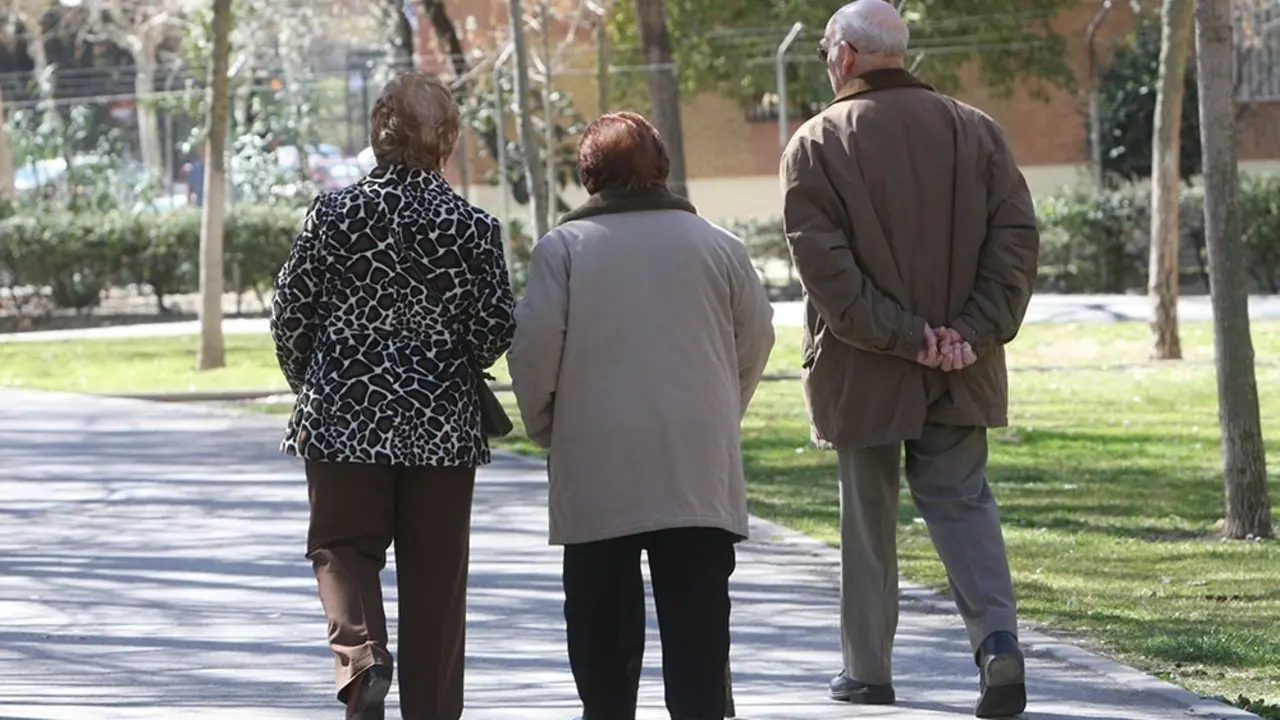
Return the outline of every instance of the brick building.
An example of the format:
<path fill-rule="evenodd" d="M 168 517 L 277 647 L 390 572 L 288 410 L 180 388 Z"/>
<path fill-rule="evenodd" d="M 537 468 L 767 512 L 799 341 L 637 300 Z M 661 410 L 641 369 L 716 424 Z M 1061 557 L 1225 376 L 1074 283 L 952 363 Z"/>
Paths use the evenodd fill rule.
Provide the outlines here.
<path fill-rule="evenodd" d="M 780 154 L 777 122 L 752 120 L 742 107 L 728 98 L 708 94 L 685 99 L 682 114 L 690 195 L 704 215 L 715 220 L 777 217 L 782 210 L 776 171 Z M 990 113 L 1004 128 L 1035 194 L 1044 194 L 1088 179 L 1086 95 L 1054 89 L 1042 100 L 1019 88 L 1008 98 L 995 97 L 979 83 L 976 70 L 970 68 L 962 73 L 962 86 L 957 97 Z M 1280 91 L 1271 96 L 1252 97 L 1239 129 L 1242 170 L 1280 171 Z M 580 27 L 554 86 L 571 92 L 581 113 L 590 119 L 598 110 L 591 28 Z M 508 35 L 506 0 L 456 0 L 450 9 L 454 19 L 472 17 L 465 44 L 488 50 Z M 1055 20 L 1056 29 L 1069 40 L 1080 87 L 1087 88 L 1088 54 L 1084 36 L 1099 3 L 1084 0 L 1074 9 L 1061 13 Z M 1134 20 L 1127 4 L 1118 2 L 1097 33 L 1097 46 L 1103 61 L 1118 44 L 1125 42 Z M 471 196 L 486 207 L 498 207 L 498 189 L 475 182 L 492 164 L 477 154 L 472 142 L 468 162 Z M 423 22 L 417 27 L 426 69 L 441 70 L 432 29 Z M 451 181 L 460 182 L 460 155 L 450 169 Z M 554 30 L 557 45 L 571 30 L 563 23 Z M 1276 33 L 1271 54 L 1280 59 L 1280 33 Z M 583 192 L 576 190 L 564 194 L 569 202 L 581 200 Z M 529 43 L 535 51 L 542 41 L 531 35 Z M 1258 62 L 1275 64 L 1264 55 Z M 1273 13 L 1280 20 L 1279 1 Z"/>

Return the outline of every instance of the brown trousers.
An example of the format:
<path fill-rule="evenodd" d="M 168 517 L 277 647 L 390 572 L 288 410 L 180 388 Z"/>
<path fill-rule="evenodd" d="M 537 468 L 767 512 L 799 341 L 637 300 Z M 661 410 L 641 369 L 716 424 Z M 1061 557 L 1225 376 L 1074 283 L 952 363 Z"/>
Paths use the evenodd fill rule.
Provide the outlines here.
<path fill-rule="evenodd" d="M 379 572 L 386 566 L 386 550 L 394 541 L 400 609 L 398 646 L 400 701 L 403 720 L 458 720 L 462 715 L 470 519 L 475 473 L 474 468 L 415 468 L 306 461 L 311 514 L 306 555 L 313 565 L 328 626 L 328 639 L 335 658 L 337 696 L 344 702 L 348 685 L 373 664 L 392 666 Z"/>

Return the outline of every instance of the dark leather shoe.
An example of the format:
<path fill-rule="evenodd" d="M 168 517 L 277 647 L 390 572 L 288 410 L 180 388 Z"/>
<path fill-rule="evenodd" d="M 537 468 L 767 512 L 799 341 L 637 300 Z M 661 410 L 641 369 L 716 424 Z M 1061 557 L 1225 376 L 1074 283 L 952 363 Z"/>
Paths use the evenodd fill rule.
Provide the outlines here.
<path fill-rule="evenodd" d="M 346 699 L 346 720 L 385 720 L 385 699 L 390 690 L 392 675 L 391 668 L 381 665 L 374 665 L 359 675 L 353 683 Z"/>
<path fill-rule="evenodd" d="M 829 688 L 831 699 L 838 701 L 856 704 L 873 705 L 892 705 L 896 700 L 894 690 L 891 684 L 877 685 L 864 683 L 851 678 L 843 671 L 831 681 Z"/>
<path fill-rule="evenodd" d="M 1000 631 L 992 634 L 983 641 L 975 655 L 980 672 L 980 696 L 974 714 L 979 718 L 1005 718 L 1020 715 L 1026 708 L 1025 663 L 1015 635 L 1009 632 Z"/>

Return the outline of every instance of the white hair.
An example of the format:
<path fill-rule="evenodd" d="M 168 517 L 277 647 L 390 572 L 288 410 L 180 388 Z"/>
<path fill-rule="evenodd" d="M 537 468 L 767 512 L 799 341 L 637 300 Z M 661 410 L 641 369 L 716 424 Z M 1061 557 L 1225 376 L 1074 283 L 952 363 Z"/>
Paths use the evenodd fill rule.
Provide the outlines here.
<path fill-rule="evenodd" d="M 826 28 L 825 39 L 828 48 L 834 49 L 839 42 L 849 43 L 859 54 L 902 56 L 908 51 L 909 31 L 904 20 L 895 6 L 884 0 L 855 0 L 840 8 L 831 18 Z"/>

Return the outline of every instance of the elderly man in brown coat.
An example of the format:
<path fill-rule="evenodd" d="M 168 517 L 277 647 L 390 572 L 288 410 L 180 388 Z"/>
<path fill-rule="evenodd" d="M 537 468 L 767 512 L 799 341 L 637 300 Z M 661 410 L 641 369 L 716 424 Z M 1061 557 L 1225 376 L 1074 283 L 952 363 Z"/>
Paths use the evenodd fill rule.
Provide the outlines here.
<path fill-rule="evenodd" d="M 836 100 L 797 132 L 782 159 L 786 233 L 805 291 L 806 330 L 803 345 L 806 393 L 815 440 L 838 451 L 841 487 L 843 672 L 830 683 L 833 699 L 866 704 L 893 704 L 891 654 L 897 619 L 896 517 L 903 453 L 908 487 L 944 563 L 981 672 L 977 717 L 1005 717 L 1025 709 L 1024 662 L 1017 643 L 1015 601 L 997 507 L 986 478 L 987 430 L 1007 423 L 1007 382 L 1004 347 L 1018 332 L 1034 286 L 1039 237 L 1031 197 L 998 125 L 983 113 L 936 92 L 902 68 L 909 32 L 899 12 L 881 0 L 855 0 L 832 16 L 818 51 L 827 65 Z"/>

